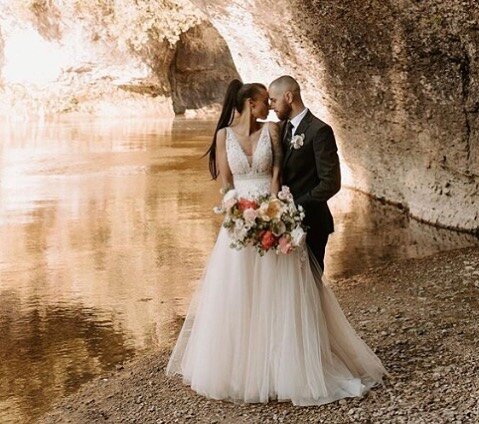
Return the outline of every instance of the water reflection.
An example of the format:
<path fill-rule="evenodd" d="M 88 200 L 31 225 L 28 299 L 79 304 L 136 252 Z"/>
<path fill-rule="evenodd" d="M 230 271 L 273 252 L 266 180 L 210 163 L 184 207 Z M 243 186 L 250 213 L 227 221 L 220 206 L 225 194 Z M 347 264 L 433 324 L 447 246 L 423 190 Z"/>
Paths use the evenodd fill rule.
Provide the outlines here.
<path fill-rule="evenodd" d="M 217 184 L 209 181 L 205 159 L 199 159 L 208 144 L 214 123 L 206 121 L 112 120 L 93 120 L 85 118 L 25 126 L 2 126 L 0 152 L 0 414 L 1 422 L 28 422 L 46 410 L 55 399 L 74 390 L 85 381 L 144 349 L 171 343 L 216 236 L 220 222 L 211 211 L 219 196 Z M 475 242 L 472 237 L 434 229 L 409 220 L 393 208 L 369 200 L 366 196 L 344 190 L 331 202 L 338 227 L 329 244 L 327 270 L 329 277 L 338 278 L 396 258 L 419 256 Z"/>
<path fill-rule="evenodd" d="M 198 160 L 210 135 L 210 123 L 196 123 L 193 130 L 184 125 L 158 121 L 82 121 L 78 122 L 60 122 L 29 128 L 7 128 L 2 138 L 0 201 L 0 325 L 2 372 L 0 379 L 0 421 L 25 422 L 47 408 L 52 400 L 75 389 L 78 385 L 137 352 L 157 344 L 156 321 L 167 322 L 182 312 L 213 240 L 218 225 L 212 217 L 211 205 L 217 196 L 217 188 L 208 182 L 204 161 Z M 169 330 L 164 337 L 171 337 Z"/>
<path fill-rule="evenodd" d="M 109 317 L 103 312 L 88 308 L 81 304 L 58 305 L 47 305 L 42 298 L 30 297 L 26 303 L 16 292 L 4 290 L 2 294 L 2 315 L 0 321 L 2 336 L 2 347 L 0 351 L 0 392 L 2 396 L 0 407 L 1 422 L 29 422 L 37 412 L 44 410 L 47 405 L 61 393 L 69 393 L 108 367 L 133 355 L 134 350 L 126 341 L 121 328 L 114 328 L 113 323 L 118 320 L 112 312 Z"/>
<path fill-rule="evenodd" d="M 372 199 L 365 195 L 351 190 L 343 189 L 329 202 L 335 219 L 335 231 L 329 240 L 325 267 L 328 277 L 334 279 L 350 276 L 382 263 L 386 263 L 397 259 L 423 257 L 440 251 L 453 249 L 459 247 L 479 244 L 478 239 L 474 236 L 437 228 L 424 224 L 410 218 L 407 214 L 403 213 L 395 207 Z"/>

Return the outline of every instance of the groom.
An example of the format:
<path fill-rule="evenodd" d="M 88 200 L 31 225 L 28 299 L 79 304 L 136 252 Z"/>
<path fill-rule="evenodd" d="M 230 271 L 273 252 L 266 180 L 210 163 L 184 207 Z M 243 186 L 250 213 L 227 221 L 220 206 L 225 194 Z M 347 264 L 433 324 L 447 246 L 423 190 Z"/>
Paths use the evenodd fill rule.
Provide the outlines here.
<path fill-rule="evenodd" d="M 299 85 L 295 79 L 290 76 L 282 76 L 271 83 L 269 87 L 269 94 L 271 107 L 283 122 L 282 139 L 284 155 L 282 174 L 282 182 L 289 187 L 297 204 L 301 204 L 306 212 L 304 222 L 308 227 L 307 242 L 323 271 L 325 249 L 329 235 L 334 231 L 333 218 L 327 204 L 328 200 L 340 190 L 341 178 L 337 148 L 333 131 L 331 127 L 316 117 L 304 106 Z"/>

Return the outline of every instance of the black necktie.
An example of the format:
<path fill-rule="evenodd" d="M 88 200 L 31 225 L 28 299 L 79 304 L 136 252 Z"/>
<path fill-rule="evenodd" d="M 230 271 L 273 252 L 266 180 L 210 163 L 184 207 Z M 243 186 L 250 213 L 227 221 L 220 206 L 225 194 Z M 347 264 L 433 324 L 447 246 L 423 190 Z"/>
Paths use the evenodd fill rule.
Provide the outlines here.
<path fill-rule="evenodd" d="M 284 148 L 286 149 L 290 147 L 290 145 L 292 138 L 293 124 L 288 120 L 286 124 L 286 129 L 284 139 L 283 138 Z"/>

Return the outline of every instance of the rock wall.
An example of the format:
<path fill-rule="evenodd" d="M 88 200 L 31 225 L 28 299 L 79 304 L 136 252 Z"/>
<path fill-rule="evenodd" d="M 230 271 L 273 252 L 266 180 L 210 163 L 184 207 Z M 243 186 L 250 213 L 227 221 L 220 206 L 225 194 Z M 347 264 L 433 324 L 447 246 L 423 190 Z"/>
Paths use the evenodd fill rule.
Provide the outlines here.
<path fill-rule="evenodd" d="M 247 4 L 239 0 L 198 1 L 194 3 L 205 9 L 208 16 L 229 45 L 240 74 L 246 79 L 267 82 L 285 72 L 296 76 L 303 86 L 306 102 L 314 112 L 332 125 L 338 138 L 343 168 L 344 184 L 400 205 L 416 218 L 441 226 L 479 233 L 479 4 L 476 0 L 373 1 L 347 0 L 339 2 L 319 0 L 293 1 L 252 1 Z"/>
<path fill-rule="evenodd" d="M 171 86 L 173 105 L 176 114 L 181 114 L 190 109 L 198 109 L 207 108 L 222 101 L 228 84 L 234 78 L 239 77 L 227 45 L 217 31 L 208 21 L 190 29 L 182 34 L 176 46 L 174 58 L 170 63 L 169 72 L 169 79 Z"/>
<path fill-rule="evenodd" d="M 4 29 L 5 50 L 0 41 L 0 75 L 5 74 L 0 97 L 0 115 L 8 115 L 15 118 L 26 118 L 32 115 L 52 115 L 60 113 L 83 112 L 98 115 L 152 115 L 166 117 L 192 110 L 197 112 L 217 109 L 222 100 L 227 82 L 238 75 L 225 42 L 200 11 L 185 0 L 138 0 L 132 9 L 130 0 L 106 1 L 85 0 L 74 2 L 59 0 L 22 0 L 12 3 L 0 0 L 0 27 Z"/>
<path fill-rule="evenodd" d="M 323 82 L 330 98 L 334 101 L 329 107 L 337 125 L 344 157 L 359 180 L 355 185 L 361 189 L 402 204 L 414 215 L 427 221 L 457 228 L 477 230 L 479 226 L 479 82 L 479 5 L 476 1 L 432 0 L 417 2 L 407 1 L 375 2 L 347 1 L 339 3 L 310 1 L 298 3 L 297 26 L 302 35 L 310 39 L 325 69 Z"/>

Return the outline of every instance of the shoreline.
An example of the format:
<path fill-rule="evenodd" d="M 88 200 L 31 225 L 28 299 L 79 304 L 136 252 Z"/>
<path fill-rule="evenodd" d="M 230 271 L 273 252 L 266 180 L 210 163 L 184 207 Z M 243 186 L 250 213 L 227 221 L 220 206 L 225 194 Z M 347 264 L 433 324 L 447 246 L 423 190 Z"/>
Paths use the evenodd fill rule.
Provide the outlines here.
<path fill-rule="evenodd" d="M 282 422 L 293 423 L 316 422 L 350 423 L 355 422 L 374 423 L 411 422 L 415 423 L 444 422 L 470 423 L 479 421 L 479 366 L 476 359 L 479 343 L 476 339 L 479 319 L 479 246 L 444 252 L 423 258 L 402 260 L 377 267 L 352 277 L 341 279 L 330 284 L 343 310 L 358 333 L 381 359 L 391 376 L 385 379 L 385 385 L 376 387 L 360 398 L 348 398 L 322 406 L 298 407 L 288 402 L 261 404 L 236 404 L 208 399 L 198 395 L 182 383 L 180 378 L 168 378 L 164 373 L 171 347 L 143 354 L 86 384 L 77 392 L 62 399 L 38 423 L 165 423 L 176 422 L 221 423 Z"/>
<path fill-rule="evenodd" d="M 479 241 L 479 226 L 471 228 L 465 228 L 452 225 L 443 224 L 439 222 L 433 222 L 425 219 L 411 212 L 409 207 L 401 202 L 390 200 L 382 196 L 379 196 L 371 192 L 368 192 L 354 186 L 342 185 L 340 189 L 346 189 L 360 193 L 382 204 L 393 206 L 410 218 L 420 223 L 439 229 L 447 230 L 463 234 L 467 234 L 476 237 Z"/>

